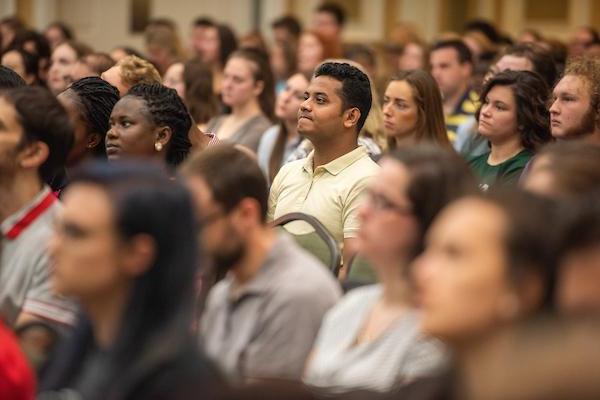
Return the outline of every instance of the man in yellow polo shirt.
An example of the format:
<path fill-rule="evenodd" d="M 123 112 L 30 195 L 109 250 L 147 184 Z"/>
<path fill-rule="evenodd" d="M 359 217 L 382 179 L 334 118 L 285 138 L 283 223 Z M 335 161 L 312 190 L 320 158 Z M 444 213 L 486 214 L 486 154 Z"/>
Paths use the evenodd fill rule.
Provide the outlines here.
<path fill-rule="evenodd" d="M 357 144 L 358 133 L 364 124 L 372 103 L 369 78 L 358 69 L 346 63 L 327 62 L 318 66 L 305 94 L 305 101 L 301 104 L 298 115 L 298 133 L 311 140 L 314 149 L 307 158 L 289 163 L 282 167 L 273 182 L 270 193 L 268 219 L 272 220 L 292 212 L 302 212 L 316 217 L 330 232 L 343 247 L 343 258 L 348 259 L 353 252 L 355 239 L 359 227 L 358 212 L 361 196 L 369 178 L 377 173 L 379 166 L 370 159 L 365 149 Z M 299 225 L 289 224 L 286 228 L 294 234 L 306 233 Z"/>

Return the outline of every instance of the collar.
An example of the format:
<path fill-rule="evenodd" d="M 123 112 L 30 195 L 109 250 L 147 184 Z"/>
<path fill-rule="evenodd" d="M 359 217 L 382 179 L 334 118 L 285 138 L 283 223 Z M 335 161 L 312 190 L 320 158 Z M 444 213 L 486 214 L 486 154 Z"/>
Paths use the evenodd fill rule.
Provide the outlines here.
<path fill-rule="evenodd" d="M 19 210 L 4 220 L 0 225 L 1 233 L 7 238 L 11 240 L 17 239 L 19 235 L 41 215 L 54 203 L 57 199 L 48 186 L 45 186 L 31 201 Z"/>
<path fill-rule="evenodd" d="M 285 233 L 278 233 L 273 245 L 263 263 L 257 275 L 242 288 L 235 288 L 234 275 L 230 272 L 226 279 L 228 286 L 227 293 L 227 297 L 230 302 L 235 303 L 248 296 L 257 295 L 268 292 L 278 281 L 277 274 L 277 270 L 286 267 L 281 262 L 284 250 L 293 245 L 291 237 Z"/>
<path fill-rule="evenodd" d="M 303 168 L 306 172 L 312 174 L 322 169 L 335 176 L 354 163 L 364 157 L 368 157 L 368 154 L 363 146 L 358 146 L 357 148 L 335 159 L 324 165 L 318 167 L 313 171 L 314 150 L 309 154 L 304 163 Z"/>

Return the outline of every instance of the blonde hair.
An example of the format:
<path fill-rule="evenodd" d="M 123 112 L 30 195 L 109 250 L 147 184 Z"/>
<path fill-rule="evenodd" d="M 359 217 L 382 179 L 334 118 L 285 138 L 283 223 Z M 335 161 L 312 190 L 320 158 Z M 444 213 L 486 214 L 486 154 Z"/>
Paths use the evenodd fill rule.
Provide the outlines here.
<path fill-rule="evenodd" d="M 163 83 L 159 73 L 155 67 L 149 62 L 136 56 L 132 55 L 124 58 L 116 64 L 120 69 L 120 75 L 123 83 L 129 86 L 133 86 L 139 83 L 145 83 L 149 84 L 156 83 Z"/>

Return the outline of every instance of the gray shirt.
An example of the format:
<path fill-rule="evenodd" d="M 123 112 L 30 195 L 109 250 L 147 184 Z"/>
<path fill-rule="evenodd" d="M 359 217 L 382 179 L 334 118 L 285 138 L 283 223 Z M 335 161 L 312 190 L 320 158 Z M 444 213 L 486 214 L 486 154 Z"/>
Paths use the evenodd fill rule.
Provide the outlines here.
<path fill-rule="evenodd" d="M 408 382 L 417 377 L 430 374 L 444 363 L 444 355 L 442 345 L 437 341 L 422 337 L 419 328 L 419 317 L 417 311 L 409 311 L 393 323 L 381 336 L 370 342 L 356 344 L 357 337 L 365 323 L 374 305 L 382 293 L 380 285 L 371 285 L 352 290 L 334 307 L 326 315 L 318 335 L 304 379 L 307 384 L 334 392 L 340 392 L 355 389 L 365 389 L 384 392 L 390 390 L 393 386 Z"/>
<path fill-rule="evenodd" d="M 227 138 L 225 141 L 245 146 L 256 152 L 257 152 L 260 140 L 263 134 L 272 124 L 270 120 L 262 114 L 256 116 L 251 118 L 242 125 L 241 125 L 237 131 L 233 133 L 231 137 Z M 214 118 L 209 122 L 206 130 L 210 132 L 214 132 L 218 138 L 218 131 L 227 116 L 228 115 L 221 115 Z"/>
<path fill-rule="evenodd" d="M 75 307 L 73 303 L 53 293 L 51 286 L 51 269 L 46 249 L 52 230 L 52 223 L 61 205 L 46 186 L 34 199 L 3 221 L 0 226 L 3 235 L 0 251 L 0 316 L 10 326 L 14 326 L 17 318 L 22 311 L 55 323 L 71 325 L 74 321 Z"/>
<path fill-rule="evenodd" d="M 208 355 L 213 358 L 233 381 L 242 381 L 247 378 L 254 379 L 280 378 L 297 380 L 301 377 L 307 357 L 311 349 L 324 314 L 341 297 L 338 283 L 327 269 L 311 255 L 299 247 L 289 235 L 281 233 L 256 277 L 243 288 L 233 292 L 234 281 L 231 274 L 216 285 L 209 294 L 205 311 L 201 323 L 201 340 Z"/>

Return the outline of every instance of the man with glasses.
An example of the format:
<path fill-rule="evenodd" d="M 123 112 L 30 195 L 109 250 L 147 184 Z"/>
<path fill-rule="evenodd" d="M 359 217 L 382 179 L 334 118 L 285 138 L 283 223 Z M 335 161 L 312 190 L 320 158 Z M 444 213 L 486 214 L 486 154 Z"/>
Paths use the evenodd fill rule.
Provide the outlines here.
<path fill-rule="evenodd" d="M 232 145 L 218 145 L 197 154 L 187 161 L 182 170 L 194 198 L 203 227 L 201 237 L 203 247 L 210 257 L 218 275 L 227 275 L 210 290 L 200 325 L 201 342 L 207 354 L 215 360 L 232 381 L 240 383 L 260 379 L 299 379 L 324 314 L 340 297 L 340 289 L 334 277 L 311 255 L 303 250 L 286 233 L 279 234 L 266 223 L 268 190 L 266 180 L 256 161 L 244 151 Z"/>

